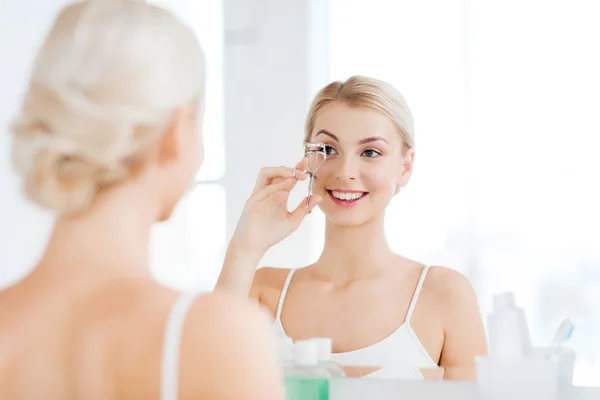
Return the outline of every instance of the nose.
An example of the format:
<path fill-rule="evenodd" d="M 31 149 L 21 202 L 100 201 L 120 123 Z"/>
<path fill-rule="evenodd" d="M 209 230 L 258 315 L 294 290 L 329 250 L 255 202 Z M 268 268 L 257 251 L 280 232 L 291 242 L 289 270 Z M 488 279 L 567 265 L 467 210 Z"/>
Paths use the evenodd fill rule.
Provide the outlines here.
<path fill-rule="evenodd" d="M 335 172 L 337 180 L 342 181 L 352 181 L 356 179 L 358 175 L 358 161 L 355 156 L 343 156 L 338 158 L 338 164 Z"/>

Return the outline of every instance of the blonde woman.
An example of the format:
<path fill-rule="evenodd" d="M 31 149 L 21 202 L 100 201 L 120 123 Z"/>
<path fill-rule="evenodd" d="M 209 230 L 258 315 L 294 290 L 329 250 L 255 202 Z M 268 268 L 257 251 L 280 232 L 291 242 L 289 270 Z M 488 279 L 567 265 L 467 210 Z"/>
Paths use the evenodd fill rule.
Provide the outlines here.
<path fill-rule="evenodd" d="M 276 399 L 284 398 L 268 319 L 255 304 L 228 294 L 182 295 L 155 284 L 148 271 L 148 240 L 152 223 L 166 220 L 193 180 L 203 158 L 200 125 L 203 113 L 204 77 L 204 56 L 193 32 L 167 11 L 136 0 L 94 0 L 66 6 L 59 14 L 36 59 L 22 108 L 13 128 L 15 162 L 26 193 L 32 201 L 57 213 L 57 221 L 43 257 L 33 272 L 22 281 L 0 293 L 0 390 L 2 399 Z"/>
<path fill-rule="evenodd" d="M 475 356 L 486 353 L 485 335 L 474 291 L 465 277 L 451 269 L 427 266 L 394 253 L 388 245 L 384 231 L 385 210 L 392 198 L 408 183 L 412 173 L 415 154 L 413 118 L 402 96 L 390 85 L 374 79 L 357 76 L 343 82 L 333 82 L 322 89 L 314 100 L 307 117 L 305 142 L 324 142 L 328 159 L 319 170 L 310 207 L 319 206 L 327 218 L 324 249 L 319 259 L 312 265 L 298 269 L 262 268 L 255 272 L 257 264 L 266 250 L 296 229 L 301 221 L 297 213 L 287 213 L 285 196 L 279 194 L 271 207 L 256 207 L 253 200 L 262 193 L 257 191 L 250 197 L 229 248 L 218 286 L 252 297 L 268 310 L 274 319 L 274 329 L 278 335 L 299 339 L 327 336 L 333 340 L 334 359 L 344 365 L 369 367 L 347 371 L 354 375 L 388 378 L 420 378 L 419 369 L 443 367 L 446 379 L 473 379 Z M 306 174 L 298 172 L 292 177 L 292 168 L 265 168 L 259 177 L 258 188 L 265 187 L 275 192 L 278 187 L 292 188 L 297 179 L 306 179 Z M 303 170 L 306 165 L 305 159 L 296 169 Z"/>

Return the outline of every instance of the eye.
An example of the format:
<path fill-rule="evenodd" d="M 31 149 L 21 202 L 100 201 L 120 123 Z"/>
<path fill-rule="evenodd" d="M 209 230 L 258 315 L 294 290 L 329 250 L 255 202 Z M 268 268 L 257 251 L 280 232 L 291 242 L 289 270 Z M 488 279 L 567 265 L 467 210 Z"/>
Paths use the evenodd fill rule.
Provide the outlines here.
<path fill-rule="evenodd" d="M 373 149 L 368 149 L 363 152 L 362 155 L 368 158 L 373 158 L 377 157 L 382 155 L 381 154 L 380 152 Z"/>
<path fill-rule="evenodd" d="M 333 147 L 329 146 L 325 146 L 325 151 L 328 156 L 337 154 L 337 152 Z"/>

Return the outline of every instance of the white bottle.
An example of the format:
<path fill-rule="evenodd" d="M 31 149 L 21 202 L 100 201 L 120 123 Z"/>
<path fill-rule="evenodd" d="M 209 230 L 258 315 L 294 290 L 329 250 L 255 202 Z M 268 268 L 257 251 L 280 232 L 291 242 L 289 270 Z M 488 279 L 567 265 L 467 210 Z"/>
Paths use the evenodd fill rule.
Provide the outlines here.
<path fill-rule="evenodd" d="M 493 312 L 487 315 L 490 355 L 477 357 L 477 381 L 478 399 L 487 400 L 528 399 L 539 399 L 552 400 L 557 398 L 557 363 L 548 362 L 533 354 L 524 310 L 516 306 L 513 293 L 508 292 L 495 295 L 493 299 Z"/>
<path fill-rule="evenodd" d="M 514 293 L 510 292 L 507 292 L 498 294 L 493 297 L 493 312 L 488 315 L 488 327 L 490 351 L 490 356 L 495 359 L 500 360 L 510 360 L 521 359 L 531 352 L 531 345 L 527 323 L 523 309 L 516 306 Z"/>
<path fill-rule="evenodd" d="M 290 338 L 286 337 L 279 337 L 276 342 L 277 346 L 277 355 L 280 367 L 285 369 L 291 364 L 293 363 L 294 355 L 293 350 L 294 352 L 294 343 Z"/>
<path fill-rule="evenodd" d="M 288 400 L 329 400 L 329 381 L 330 375 L 327 370 L 320 365 L 319 360 L 319 349 L 316 342 L 308 340 L 296 341 L 294 345 L 294 362 L 286 368 L 286 391 Z"/>
<path fill-rule="evenodd" d="M 332 340 L 329 338 L 314 338 L 310 340 L 317 344 L 319 355 L 319 359 L 320 365 L 324 367 L 328 371 L 332 377 L 342 377 L 346 376 L 339 364 L 332 360 Z"/>

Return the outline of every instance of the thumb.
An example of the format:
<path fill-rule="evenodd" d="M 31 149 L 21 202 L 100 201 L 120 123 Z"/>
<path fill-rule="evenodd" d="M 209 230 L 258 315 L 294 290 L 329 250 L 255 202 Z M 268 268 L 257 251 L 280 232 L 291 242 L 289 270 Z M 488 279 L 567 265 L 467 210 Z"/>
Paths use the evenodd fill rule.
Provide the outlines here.
<path fill-rule="evenodd" d="M 312 195 L 309 200 L 308 197 L 298 205 L 296 209 L 290 213 L 289 218 L 296 226 L 299 226 L 305 216 L 312 212 L 313 208 L 319 204 L 322 201 L 322 197 L 318 195 Z M 308 205 L 308 210 L 307 212 L 306 202 L 309 201 Z"/>

